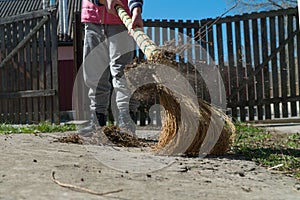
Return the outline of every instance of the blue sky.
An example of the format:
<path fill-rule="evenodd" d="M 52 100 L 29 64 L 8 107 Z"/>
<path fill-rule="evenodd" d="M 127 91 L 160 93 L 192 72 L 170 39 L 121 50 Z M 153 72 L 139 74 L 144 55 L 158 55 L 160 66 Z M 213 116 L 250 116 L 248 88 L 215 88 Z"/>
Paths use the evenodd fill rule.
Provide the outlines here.
<path fill-rule="evenodd" d="M 186 20 L 197 20 L 209 18 L 215 18 L 219 16 L 224 13 L 224 12 L 233 5 L 228 5 L 225 0 L 144 0 L 143 15 L 143 19 L 169 19 L 167 20 L 173 19 L 177 20 L 181 19 Z M 231 15 L 234 13 L 229 13 Z"/>

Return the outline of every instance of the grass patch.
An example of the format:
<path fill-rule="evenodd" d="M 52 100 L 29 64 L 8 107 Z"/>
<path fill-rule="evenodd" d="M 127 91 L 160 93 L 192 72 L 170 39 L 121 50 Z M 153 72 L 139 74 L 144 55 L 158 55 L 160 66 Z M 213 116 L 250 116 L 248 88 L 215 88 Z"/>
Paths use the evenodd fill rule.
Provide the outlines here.
<path fill-rule="evenodd" d="M 278 133 L 267 131 L 266 129 L 243 124 L 236 124 L 237 133 L 235 142 L 233 146 L 233 152 L 237 154 L 241 154 L 245 156 L 247 160 L 251 160 L 262 166 L 269 168 L 275 167 L 274 170 L 277 170 L 294 177 L 300 179 L 300 133 L 290 134 Z"/>
<path fill-rule="evenodd" d="M 77 130 L 77 126 L 72 124 L 57 125 L 49 123 L 50 122 L 42 122 L 36 125 L 18 125 L 4 124 L 0 124 L 0 134 L 22 133 L 42 133 L 61 132 L 72 131 Z"/>

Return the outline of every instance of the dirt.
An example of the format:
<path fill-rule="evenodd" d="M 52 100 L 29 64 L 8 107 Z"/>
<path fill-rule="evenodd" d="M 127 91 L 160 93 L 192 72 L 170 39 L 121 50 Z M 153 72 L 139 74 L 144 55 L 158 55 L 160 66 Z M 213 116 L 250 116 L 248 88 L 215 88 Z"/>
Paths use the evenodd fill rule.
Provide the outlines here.
<path fill-rule="evenodd" d="M 66 133 L 36 134 L 23 134 L 1 135 L 0 140 L 1 157 L 0 164 L 0 199 L 105 199 L 228 199 L 299 199 L 300 193 L 300 181 L 271 170 L 258 166 L 254 162 L 246 161 L 242 156 L 230 155 L 219 157 L 193 158 L 179 157 L 168 157 L 158 156 L 145 151 L 145 147 L 128 147 L 104 145 L 87 145 L 57 142 L 58 139 L 74 134 L 74 132 Z M 52 180 L 55 173 L 55 180 L 62 184 L 73 186 L 73 188 L 63 187 Z M 109 192 L 101 196 L 95 194 Z M 95 191 L 94 195 L 87 191 Z M 83 191 L 77 188 L 84 188 Z"/>

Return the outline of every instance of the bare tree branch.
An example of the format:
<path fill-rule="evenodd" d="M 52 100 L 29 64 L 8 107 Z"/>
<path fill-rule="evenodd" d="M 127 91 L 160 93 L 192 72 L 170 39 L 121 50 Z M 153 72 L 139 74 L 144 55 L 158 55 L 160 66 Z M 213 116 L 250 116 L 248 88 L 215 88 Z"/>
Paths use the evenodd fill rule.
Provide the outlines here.
<path fill-rule="evenodd" d="M 249 12 L 266 10 L 277 9 L 283 9 L 291 7 L 296 7 L 298 2 L 296 1 L 298 0 L 240 0 L 240 3 L 237 9 L 238 11 L 236 12 Z M 227 0 L 228 5 L 230 5 L 235 2 L 237 2 L 237 0 Z"/>

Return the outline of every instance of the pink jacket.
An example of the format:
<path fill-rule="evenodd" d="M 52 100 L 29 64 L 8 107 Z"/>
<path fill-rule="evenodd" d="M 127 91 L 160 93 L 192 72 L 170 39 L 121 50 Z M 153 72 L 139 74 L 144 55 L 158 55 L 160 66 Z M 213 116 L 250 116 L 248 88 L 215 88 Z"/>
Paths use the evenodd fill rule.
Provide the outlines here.
<path fill-rule="evenodd" d="M 87 0 L 82 0 L 81 23 L 82 21 L 83 23 L 87 22 L 99 24 L 122 24 L 122 22 L 119 18 L 119 17 L 113 15 L 107 12 L 107 8 L 106 10 L 105 6 L 98 6 Z M 124 5 L 126 5 L 125 9 L 129 15 L 130 13 L 128 6 L 128 0 L 120 0 L 122 1 Z"/>

